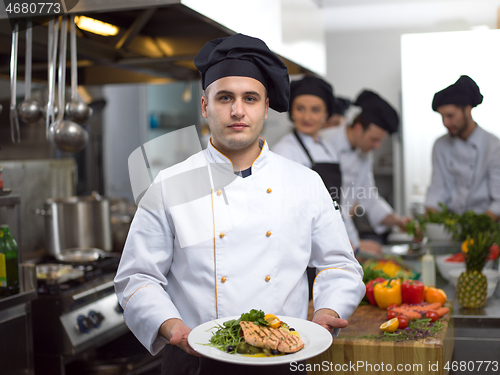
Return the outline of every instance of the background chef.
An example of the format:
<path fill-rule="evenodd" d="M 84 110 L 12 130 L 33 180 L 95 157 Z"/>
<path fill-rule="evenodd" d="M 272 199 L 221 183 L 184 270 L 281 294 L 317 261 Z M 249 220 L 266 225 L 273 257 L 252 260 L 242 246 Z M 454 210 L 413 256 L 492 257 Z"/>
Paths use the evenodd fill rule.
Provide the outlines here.
<path fill-rule="evenodd" d="M 473 210 L 477 213 L 485 213 L 497 222 L 500 216 L 500 141 L 497 137 L 481 128 L 473 119 L 471 113 L 472 109 L 483 102 L 483 97 L 477 84 L 469 76 L 463 75 L 453 84 L 435 94 L 432 103 L 432 109 L 440 114 L 444 125 L 449 132 L 437 139 L 433 147 L 432 158 L 432 180 L 427 192 L 425 204 L 427 210 L 437 211 L 440 203 L 447 205 L 449 209 L 457 213 Z"/>
<path fill-rule="evenodd" d="M 200 72 L 205 93 L 201 100 L 202 114 L 207 118 L 211 132 L 210 142 L 205 150 L 160 173 L 142 200 L 132 223 L 115 280 L 116 291 L 124 312 L 125 322 L 140 341 L 153 354 L 158 353 L 165 345 L 163 374 L 202 373 L 255 373 L 255 368 L 227 364 L 202 357 L 196 357 L 186 341 L 192 328 L 210 320 L 240 314 L 254 308 L 278 315 L 306 318 L 308 306 L 306 267 L 311 265 L 320 271 L 314 283 L 314 321 L 334 333 L 343 327 L 363 296 L 362 269 L 354 257 L 342 219 L 320 177 L 309 169 L 269 151 L 266 141 L 259 137 L 269 107 L 281 112 L 288 110 L 289 80 L 286 66 L 261 40 L 239 34 L 208 42 L 196 56 L 195 63 Z M 216 169 L 224 166 L 239 174 L 232 180 L 226 175 L 220 180 L 231 181 L 221 184 L 213 177 Z M 184 197 L 194 190 L 198 193 L 197 198 L 188 202 L 168 193 L 175 190 Z M 177 186 L 171 181 L 182 182 L 184 174 L 196 173 L 184 186 Z M 272 366 L 268 373 L 288 373 L 286 366 Z M 259 373 L 267 373 L 265 368 L 259 368 Z"/>
<path fill-rule="evenodd" d="M 346 124 L 347 119 L 346 112 L 349 108 L 351 104 L 351 102 L 349 99 L 340 97 L 335 97 L 334 108 L 333 113 L 326 121 L 323 126 L 323 128 L 342 126 Z"/>
<path fill-rule="evenodd" d="M 396 214 L 389 204 L 379 194 L 374 182 L 373 169 L 373 150 L 378 149 L 385 138 L 397 130 L 399 123 L 398 115 L 392 106 L 377 94 L 365 89 L 358 97 L 353 104 L 362 108 L 361 113 L 355 118 L 350 126 L 325 129 L 322 133 L 324 142 L 336 151 L 339 156 L 340 167 L 342 175 L 342 189 L 341 194 L 342 206 L 344 214 L 350 216 L 359 211 L 366 213 L 370 224 L 376 233 L 380 234 L 388 230 L 392 226 L 396 226 L 403 230 L 409 219 Z M 359 245 L 360 251 L 381 253 L 381 247 L 377 242 L 369 240 L 360 240 Z M 354 232 L 349 232 L 350 241 L 360 236 L 354 227 Z M 347 230 L 353 230 L 348 225 Z"/>
<path fill-rule="evenodd" d="M 319 174 L 333 199 L 340 203 L 341 172 L 336 152 L 332 149 L 327 147 L 321 140 L 319 133 L 328 118 L 334 114 L 335 106 L 335 100 L 332 86 L 321 78 L 314 76 L 307 76 L 301 79 L 292 81 L 290 85 L 290 100 L 289 117 L 293 123 L 294 129 L 283 137 L 271 150 L 276 153 L 312 169 Z M 310 298 L 312 298 L 312 282 L 317 271 L 309 267 L 308 274 L 310 285 Z M 354 222 L 350 220 L 345 224 L 354 226 Z M 355 249 L 359 245 L 356 241 L 353 245 Z"/>

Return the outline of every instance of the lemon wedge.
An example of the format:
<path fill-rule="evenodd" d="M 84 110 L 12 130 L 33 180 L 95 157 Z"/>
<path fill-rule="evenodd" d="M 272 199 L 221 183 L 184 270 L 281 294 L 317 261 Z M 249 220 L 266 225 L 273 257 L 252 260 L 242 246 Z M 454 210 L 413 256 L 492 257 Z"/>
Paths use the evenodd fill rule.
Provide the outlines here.
<path fill-rule="evenodd" d="M 399 325 L 399 322 L 397 318 L 393 318 L 388 321 L 384 322 L 380 327 L 381 330 L 385 332 L 389 332 L 390 333 L 396 331 Z"/>
<path fill-rule="evenodd" d="M 266 314 L 264 318 L 268 323 L 271 328 L 276 328 L 280 327 L 281 323 L 281 322 L 278 318 L 278 317 L 272 314 Z"/>

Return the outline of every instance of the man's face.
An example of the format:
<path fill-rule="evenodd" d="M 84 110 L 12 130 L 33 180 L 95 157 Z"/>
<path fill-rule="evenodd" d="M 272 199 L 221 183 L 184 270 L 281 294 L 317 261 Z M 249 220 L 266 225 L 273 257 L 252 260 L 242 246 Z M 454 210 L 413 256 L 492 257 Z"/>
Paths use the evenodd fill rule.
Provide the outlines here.
<path fill-rule="evenodd" d="M 266 89 L 258 80 L 248 77 L 229 76 L 215 81 L 207 87 L 201 101 L 203 117 L 207 118 L 211 133 L 212 144 L 221 152 L 231 153 L 247 149 L 258 143 L 258 138 L 268 113 L 269 101 L 266 95 Z"/>
<path fill-rule="evenodd" d="M 442 105 L 437 108 L 437 112 L 441 114 L 443 123 L 447 129 L 450 136 L 459 136 L 466 132 L 468 127 L 468 124 L 466 116 L 466 111 L 467 107 L 463 108 L 452 104 Z"/>
<path fill-rule="evenodd" d="M 366 153 L 372 150 L 375 150 L 379 148 L 384 140 L 387 136 L 388 132 L 380 127 L 372 123 L 369 126 L 365 131 L 361 125 L 362 124 L 357 123 L 354 125 L 354 129 L 356 138 L 356 145 L 362 152 Z"/>

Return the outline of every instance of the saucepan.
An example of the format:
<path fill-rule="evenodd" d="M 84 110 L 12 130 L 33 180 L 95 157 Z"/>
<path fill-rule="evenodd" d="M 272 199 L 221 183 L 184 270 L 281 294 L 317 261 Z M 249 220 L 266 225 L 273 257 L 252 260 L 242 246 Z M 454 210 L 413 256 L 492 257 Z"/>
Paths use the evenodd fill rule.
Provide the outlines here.
<path fill-rule="evenodd" d="M 69 248 L 71 249 L 66 249 L 59 253 L 55 255 L 57 260 L 66 263 L 90 263 L 98 260 L 103 258 L 116 257 L 120 257 L 120 253 L 106 252 L 100 249 L 94 248 Z"/>

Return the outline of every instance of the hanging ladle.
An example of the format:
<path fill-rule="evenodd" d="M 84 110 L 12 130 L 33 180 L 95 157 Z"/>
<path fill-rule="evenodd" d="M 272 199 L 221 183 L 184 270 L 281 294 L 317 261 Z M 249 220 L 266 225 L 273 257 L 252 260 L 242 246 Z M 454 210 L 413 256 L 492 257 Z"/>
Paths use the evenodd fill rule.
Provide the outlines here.
<path fill-rule="evenodd" d="M 36 121 L 41 117 L 41 112 L 39 103 L 31 99 L 31 84 L 32 62 L 32 23 L 31 19 L 28 19 L 26 25 L 26 44 L 25 67 L 25 98 L 18 106 L 18 114 L 21 119 L 26 123 L 31 123 Z"/>
<path fill-rule="evenodd" d="M 16 21 L 12 34 L 12 47 L 11 51 L 10 72 L 10 82 L 11 96 L 10 111 L 9 115 L 10 119 L 11 135 L 11 139 L 13 143 L 20 143 L 20 132 L 18 116 L 16 105 L 16 94 L 17 72 L 18 43 L 18 35 L 19 25 Z M 17 133 L 17 139 L 16 136 L 16 131 Z"/>
<path fill-rule="evenodd" d="M 77 93 L 78 80 L 77 75 L 77 51 L 76 28 L 74 17 L 72 14 L 70 23 L 71 67 L 71 101 L 67 103 L 65 109 L 67 118 L 78 123 L 84 123 L 92 114 L 92 108 L 85 103 L 78 100 Z"/>
<path fill-rule="evenodd" d="M 53 144 L 59 149 L 63 151 L 72 153 L 80 151 L 87 146 L 89 138 L 87 131 L 80 125 L 72 121 L 64 120 L 64 111 L 60 110 L 57 117 L 57 121 L 50 125 L 50 138 Z M 65 84 L 66 56 L 67 34 L 67 16 L 62 16 L 61 26 L 60 47 L 58 79 L 59 86 L 58 93 L 58 104 L 60 108 L 64 108 L 65 98 Z"/>

